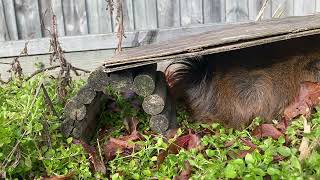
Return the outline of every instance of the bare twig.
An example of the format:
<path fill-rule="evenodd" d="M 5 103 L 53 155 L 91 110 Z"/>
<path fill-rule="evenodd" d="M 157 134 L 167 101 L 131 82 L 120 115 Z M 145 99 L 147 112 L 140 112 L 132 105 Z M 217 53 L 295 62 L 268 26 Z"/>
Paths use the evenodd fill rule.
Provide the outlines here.
<path fill-rule="evenodd" d="M 269 1 L 270 0 L 265 0 L 255 20 L 255 21 L 259 21 L 262 17 L 266 8 Z"/>

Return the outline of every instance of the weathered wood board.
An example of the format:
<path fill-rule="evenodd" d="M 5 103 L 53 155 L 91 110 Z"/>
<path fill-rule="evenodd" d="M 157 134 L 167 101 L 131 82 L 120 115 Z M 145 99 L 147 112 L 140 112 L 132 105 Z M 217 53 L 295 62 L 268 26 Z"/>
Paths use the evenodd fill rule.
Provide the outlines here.
<path fill-rule="evenodd" d="M 164 42 L 130 49 L 107 60 L 105 64 L 106 72 L 110 72 L 124 69 L 158 62 L 171 59 L 177 59 L 215 53 L 234 50 L 283 40 L 316 34 L 320 34 L 320 15 L 309 15 L 311 16 L 297 17 L 293 17 L 278 19 L 266 20 L 253 23 L 246 23 L 235 25 L 230 25 L 218 30 L 214 30 L 194 35 L 191 35 L 187 37 L 179 38 Z"/>

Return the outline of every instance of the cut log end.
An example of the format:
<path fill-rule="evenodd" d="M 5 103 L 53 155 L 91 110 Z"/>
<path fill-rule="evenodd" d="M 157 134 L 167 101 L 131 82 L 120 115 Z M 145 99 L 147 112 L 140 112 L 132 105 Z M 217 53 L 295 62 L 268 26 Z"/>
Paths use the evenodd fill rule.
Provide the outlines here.
<path fill-rule="evenodd" d="M 134 82 L 134 91 L 139 95 L 145 97 L 152 94 L 154 91 L 155 87 L 155 83 L 153 78 L 148 75 L 143 75 L 143 74 L 135 77 Z"/>
<path fill-rule="evenodd" d="M 150 120 L 150 128 L 154 131 L 161 134 L 165 132 L 169 129 L 169 120 L 167 116 L 163 114 L 157 114 L 159 115 L 152 116 Z"/>
<path fill-rule="evenodd" d="M 156 73 L 157 65 L 155 64 L 151 64 L 151 65 L 140 67 L 136 69 L 135 70 L 135 76 L 133 84 L 133 89 L 135 92 L 137 94 L 141 96 L 145 97 L 152 94 L 154 92 L 156 84 Z"/>
<path fill-rule="evenodd" d="M 165 106 L 165 100 L 162 98 L 157 94 L 152 94 L 154 95 L 147 96 L 144 100 L 142 104 L 143 110 L 147 113 L 151 115 L 155 115 L 160 114 L 163 110 Z"/>

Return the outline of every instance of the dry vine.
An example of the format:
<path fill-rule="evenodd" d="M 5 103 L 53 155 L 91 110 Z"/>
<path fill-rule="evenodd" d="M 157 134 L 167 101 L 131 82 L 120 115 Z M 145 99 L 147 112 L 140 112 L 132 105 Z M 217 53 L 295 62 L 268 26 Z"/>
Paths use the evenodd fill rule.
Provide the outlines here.
<path fill-rule="evenodd" d="M 113 17 L 114 11 L 115 9 L 115 18 L 117 37 L 118 40 L 116 52 L 118 53 L 122 51 L 122 46 L 123 38 L 126 38 L 124 29 L 124 25 L 123 8 L 123 0 L 115 0 L 117 2 L 114 2 L 114 0 L 107 0 L 106 0 L 107 4 L 107 10 L 109 10 L 110 16 L 111 17 Z"/>

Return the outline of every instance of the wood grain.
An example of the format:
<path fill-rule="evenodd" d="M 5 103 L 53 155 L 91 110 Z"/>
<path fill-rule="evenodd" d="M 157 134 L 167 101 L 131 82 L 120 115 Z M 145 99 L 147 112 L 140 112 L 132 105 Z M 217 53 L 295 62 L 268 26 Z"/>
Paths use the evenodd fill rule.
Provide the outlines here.
<path fill-rule="evenodd" d="M 88 25 L 87 20 L 86 5 L 85 0 L 70 0 L 66 1 L 64 0 L 62 1 L 63 5 L 63 10 L 65 23 L 65 27 L 66 35 L 71 36 L 88 34 Z"/>
<path fill-rule="evenodd" d="M 38 4 L 38 2 L 33 0 L 15 0 L 15 10 L 17 22 L 18 35 L 19 39 L 31 39 L 38 38 L 42 37 L 40 19 Z"/>

